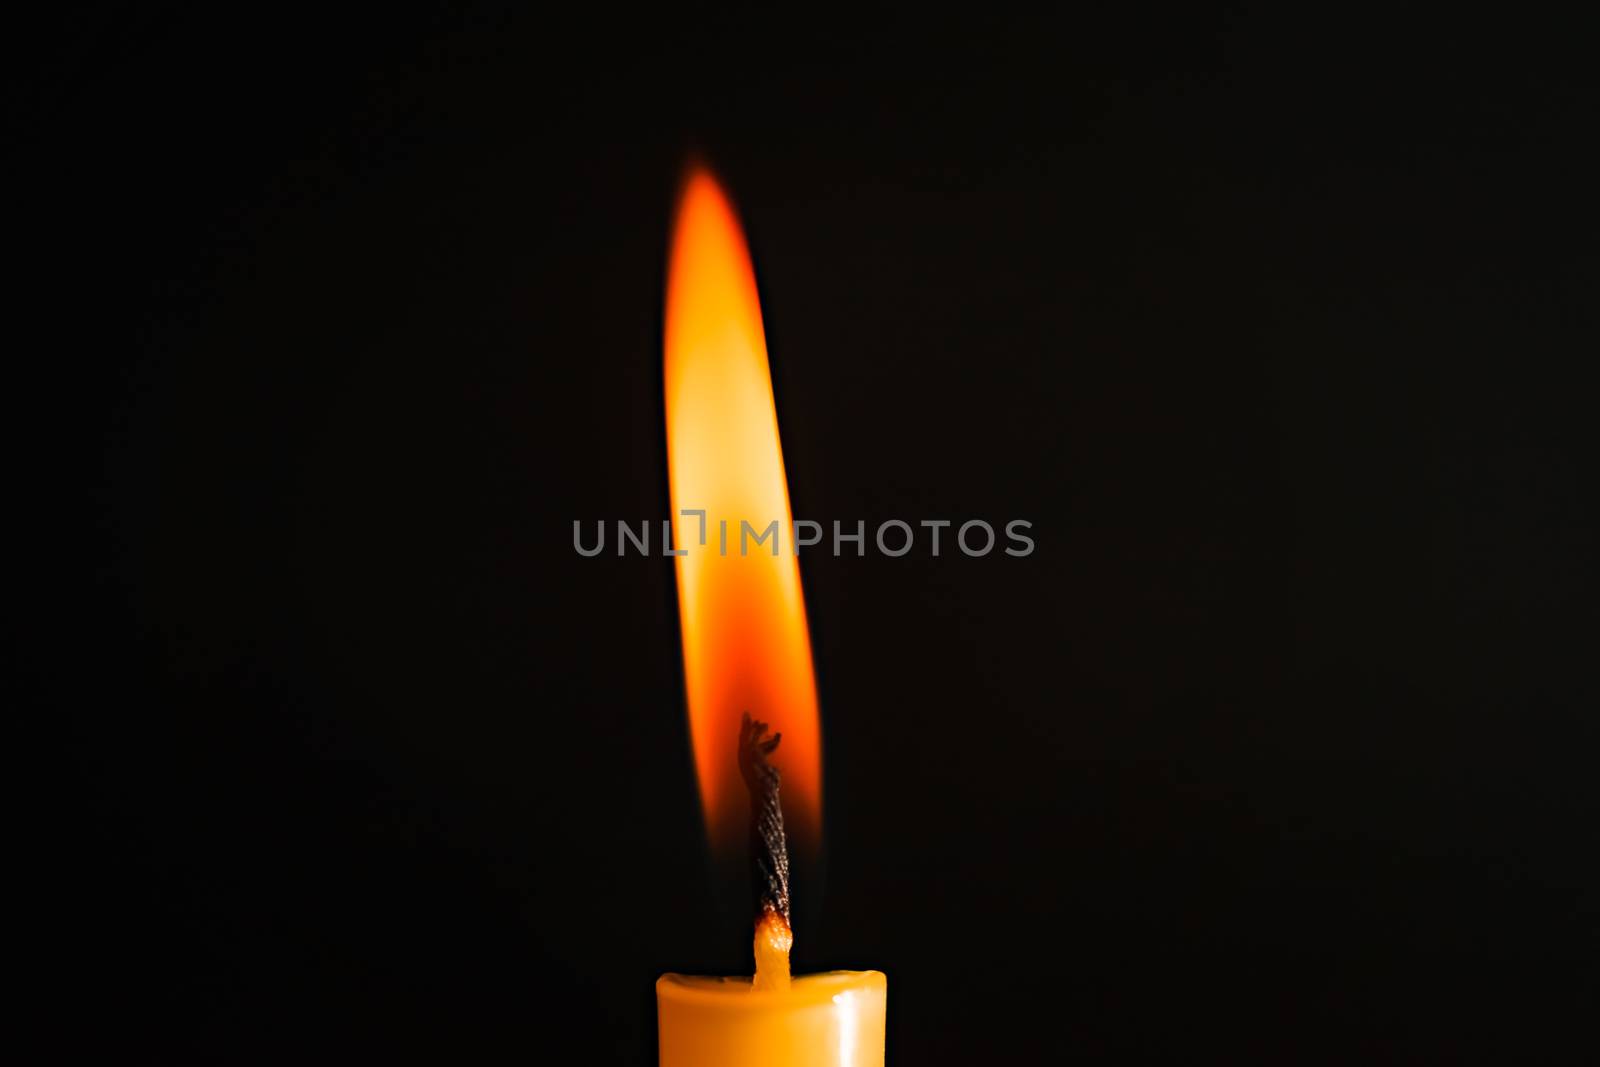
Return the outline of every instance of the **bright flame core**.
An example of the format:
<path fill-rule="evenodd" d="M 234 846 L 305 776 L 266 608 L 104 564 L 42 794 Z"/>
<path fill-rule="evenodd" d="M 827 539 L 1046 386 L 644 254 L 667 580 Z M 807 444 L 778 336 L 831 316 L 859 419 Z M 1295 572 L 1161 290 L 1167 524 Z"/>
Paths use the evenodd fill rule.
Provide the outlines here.
<path fill-rule="evenodd" d="M 664 369 L 669 472 L 675 545 L 689 553 L 676 559 L 688 711 L 698 779 L 710 837 L 718 851 L 743 846 L 748 823 L 748 798 L 736 764 L 741 714 L 746 711 L 784 736 L 772 762 L 781 770 L 785 824 L 801 845 L 817 843 L 821 812 L 820 726 L 811 651 L 797 561 L 791 541 L 792 521 L 755 276 L 739 220 L 727 196 L 709 171 L 697 165 L 688 172 L 678 205 L 670 256 L 666 300 Z M 773 541 L 754 542 L 775 519 L 778 523 L 778 555 L 772 556 Z M 701 544 L 701 520 L 683 509 L 705 509 L 705 543 Z M 746 521 L 753 532 L 741 557 L 741 532 Z"/>

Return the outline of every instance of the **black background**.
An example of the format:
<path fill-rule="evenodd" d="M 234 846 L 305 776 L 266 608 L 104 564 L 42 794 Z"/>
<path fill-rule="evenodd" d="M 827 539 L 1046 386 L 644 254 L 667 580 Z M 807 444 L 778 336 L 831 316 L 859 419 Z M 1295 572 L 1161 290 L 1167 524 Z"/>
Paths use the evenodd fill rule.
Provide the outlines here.
<path fill-rule="evenodd" d="M 1594 558 L 1587 365 L 1596 350 L 1592 60 L 1579 27 L 1489 18 L 1071 11 L 1049 22 L 852 17 L 796 8 L 770 20 L 610 11 L 581 26 L 515 5 L 363 13 L 141 5 L 78 9 L 9 32 L 12 379 L 21 662 L 43 696 L 19 720 L 42 731 L 12 751 L 26 766 L 14 878 L 38 890 L 13 918 L 42 950 L 18 965 L 62 1057 L 93 1049 L 185 1062 L 653 1062 L 656 974 L 741 969 L 747 930 L 712 900 L 684 723 L 671 566 L 662 558 L 576 558 L 571 521 L 666 516 L 659 338 L 667 218 L 685 154 L 706 152 L 741 205 L 758 265 L 795 512 L 814 519 L 1025 518 L 1035 523 L 1033 557 L 802 558 L 825 714 L 828 871 L 801 878 L 797 968 L 877 967 L 890 974 L 890 1062 L 1303 1062 L 1588 1059 L 1596 988 Z"/>

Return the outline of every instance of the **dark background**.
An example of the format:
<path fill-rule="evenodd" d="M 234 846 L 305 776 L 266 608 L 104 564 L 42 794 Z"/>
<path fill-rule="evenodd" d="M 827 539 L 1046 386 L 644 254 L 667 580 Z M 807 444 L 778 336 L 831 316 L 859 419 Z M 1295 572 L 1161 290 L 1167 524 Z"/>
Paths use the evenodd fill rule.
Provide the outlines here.
<path fill-rule="evenodd" d="M 891 976 L 891 1063 L 1581 1061 L 1594 1054 L 1596 730 L 1592 404 L 1582 371 L 1597 352 L 1593 63 L 1579 26 L 1493 18 L 1072 11 L 1050 22 L 850 17 L 794 8 L 771 20 L 607 12 L 580 26 L 516 5 L 356 13 L 114 4 L 31 20 L 7 32 L 12 427 L 20 662 L 38 697 L 20 705 L 22 782 L 11 878 L 32 891 L 12 919 L 39 949 L 16 964 L 57 1055 L 108 1051 L 175 1062 L 653 1063 L 655 976 L 743 968 L 747 928 L 713 903 L 687 744 L 669 561 L 574 556 L 571 521 L 666 516 L 659 338 L 667 218 L 685 154 L 706 152 L 742 206 L 758 266 L 796 515 L 818 519 L 1031 519 L 1033 557 L 802 558 L 825 713 L 828 871 L 801 878 L 796 968 L 879 967 Z"/>

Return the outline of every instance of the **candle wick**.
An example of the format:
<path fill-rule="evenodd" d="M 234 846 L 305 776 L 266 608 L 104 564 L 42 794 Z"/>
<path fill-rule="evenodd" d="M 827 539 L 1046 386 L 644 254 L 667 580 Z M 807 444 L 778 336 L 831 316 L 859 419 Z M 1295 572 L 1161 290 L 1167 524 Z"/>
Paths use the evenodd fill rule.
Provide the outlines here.
<path fill-rule="evenodd" d="M 755 989 L 787 988 L 789 980 L 789 952 L 793 942 L 790 921 L 789 863 L 780 797 L 781 774 L 766 758 L 780 745 L 781 732 L 767 736 L 768 724 L 755 720 L 746 712 L 742 718 L 738 754 L 740 771 L 751 797 L 750 845 L 755 919 L 754 951 L 756 971 L 753 983 Z"/>
<path fill-rule="evenodd" d="M 757 991 L 788 991 L 791 976 L 789 953 L 794 939 L 788 923 L 774 911 L 769 911 L 757 922 L 754 937 L 754 975 L 751 987 Z"/>

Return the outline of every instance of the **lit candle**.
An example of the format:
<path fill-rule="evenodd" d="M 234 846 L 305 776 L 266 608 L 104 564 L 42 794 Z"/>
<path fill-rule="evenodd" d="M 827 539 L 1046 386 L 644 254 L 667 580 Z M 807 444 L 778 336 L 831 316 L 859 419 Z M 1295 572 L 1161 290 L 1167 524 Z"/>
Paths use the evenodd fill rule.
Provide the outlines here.
<path fill-rule="evenodd" d="M 791 979 L 788 960 L 792 940 L 788 904 L 788 865 L 777 769 L 767 762 L 781 739 L 766 736 L 766 724 L 745 717 L 740 728 L 739 764 L 751 797 L 751 846 L 755 879 L 756 919 L 753 943 L 755 971 L 752 979 L 687 978 L 670 974 L 657 981 L 661 1065 L 780 1067 L 882 1067 L 887 979 L 879 972 L 836 972 Z"/>
<path fill-rule="evenodd" d="M 880 972 L 835 972 L 791 979 L 786 822 L 805 839 L 817 840 L 821 821 L 820 729 L 812 659 L 759 301 L 746 242 L 733 206 L 708 170 L 694 166 L 686 177 L 675 218 L 666 300 L 664 365 L 669 468 L 686 690 L 697 777 L 712 845 L 725 852 L 748 833 L 756 882 L 753 977 L 724 979 L 664 975 L 657 983 L 661 1067 L 882 1067 L 887 979 Z"/>

